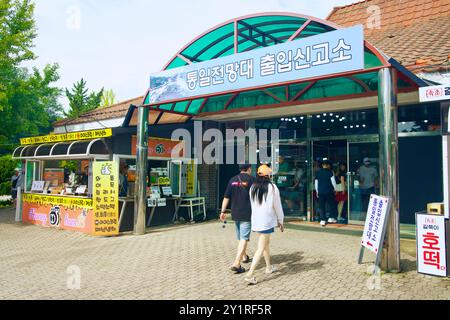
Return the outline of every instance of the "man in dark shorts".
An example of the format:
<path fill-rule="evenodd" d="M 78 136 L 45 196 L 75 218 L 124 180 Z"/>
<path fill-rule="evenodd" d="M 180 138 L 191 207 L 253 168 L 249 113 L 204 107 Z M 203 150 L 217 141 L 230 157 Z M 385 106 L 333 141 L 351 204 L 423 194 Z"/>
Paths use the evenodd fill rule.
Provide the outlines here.
<path fill-rule="evenodd" d="M 246 263 L 250 262 L 250 259 L 246 252 L 248 243 L 250 239 L 251 227 L 251 207 L 249 191 L 256 178 L 251 175 L 252 169 L 250 164 L 241 164 L 239 167 L 241 173 L 230 180 L 226 189 L 222 205 L 220 218 L 223 222 L 226 217 L 226 209 L 231 201 L 231 211 L 232 219 L 235 223 L 238 242 L 238 246 L 236 258 L 231 269 L 236 273 L 242 273 L 246 270 L 241 266 L 241 262 Z"/>

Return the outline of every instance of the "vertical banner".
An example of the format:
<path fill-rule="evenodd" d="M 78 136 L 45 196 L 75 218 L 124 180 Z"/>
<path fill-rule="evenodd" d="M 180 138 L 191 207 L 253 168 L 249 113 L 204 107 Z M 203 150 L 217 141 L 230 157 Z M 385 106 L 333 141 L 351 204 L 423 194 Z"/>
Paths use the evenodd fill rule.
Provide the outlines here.
<path fill-rule="evenodd" d="M 196 194 L 196 178 L 195 180 L 196 174 L 196 166 L 194 160 L 189 160 L 186 164 L 186 195 L 189 196 L 195 196 Z"/>
<path fill-rule="evenodd" d="M 383 246 L 384 236 L 390 205 L 390 198 L 375 195 L 371 195 L 370 202 L 368 208 L 364 230 L 363 236 L 361 244 L 368 249 L 373 252 L 378 254 Z"/>
<path fill-rule="evenodd" d="M 95 161 L 97 162 L 93 162 L 93 175 L 94 179 L 93 186 L 93 200 L 94 214 L 93 235 L 102 236 L 110 236 L 119 234 L 118 217 L 119 219 L 119 207 L 118 200 L 119 180 L 118 167 L 116 163 L 112 161 L 104 162 Z"/>
<path fill-rule="evenodd" d="M 424 214 L 416 214 L 416 223 L 417 263 L 418 273 L 444 277 L 447 276 L 447 267 L 445 227 L 445 220 L 444 216 Z"/>

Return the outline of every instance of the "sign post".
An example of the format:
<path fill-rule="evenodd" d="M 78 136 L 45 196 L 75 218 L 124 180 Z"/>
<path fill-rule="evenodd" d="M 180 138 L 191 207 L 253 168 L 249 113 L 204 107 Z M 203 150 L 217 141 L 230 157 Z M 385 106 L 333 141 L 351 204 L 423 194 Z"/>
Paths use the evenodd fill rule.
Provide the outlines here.
<path fill-rule="evenodd" d="M 376 254 L 375 267 L 379 267 L 381 262 L 382 250 L 390 214 L 391 202 L 391 198 L 374 195 L 371 195 L 370 201 L 367 213 L 364 230 L 363 237 L 362 237 L 360 253 L 358 260 L 358 264 L 362 263 L 365 248 Z M 374 268 L 374 274 L 376 269 Z"/>

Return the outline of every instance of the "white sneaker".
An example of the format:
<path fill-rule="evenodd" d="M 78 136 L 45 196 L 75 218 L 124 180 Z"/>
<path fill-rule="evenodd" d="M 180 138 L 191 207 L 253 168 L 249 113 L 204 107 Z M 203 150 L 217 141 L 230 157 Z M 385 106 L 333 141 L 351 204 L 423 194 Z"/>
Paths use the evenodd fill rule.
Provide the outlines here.
<path fill-rule="evenodd" d="M 333 224 L 337 223 L 337 220 L 334 218 L 329 218 L 328 221 L 328 223 L 332 223 Z"/>
<path fill-rule="evenodd" d="M 248 282 L 248 285 L 256 285 L 257 283 L 256 277 L 252 277 L 251 278 L 247 278 L 243 279 L 247 282 Z"/>
<path fill-rule="evenodd" d="M 267 268 L 266 266 L 266 270 L 265 273 L 267 274 L 271 274 L 279 270 L 278 269 L 276 266 L 272 265 L 271 264 L 271 268 Z"/>
<path fill-rule="evenodd" d="M 323 227 L 327 226 L 326 225 L 326 221 L 325 220 L 321 220 L 323 221 L 320 221 L 320 225 Z"/>

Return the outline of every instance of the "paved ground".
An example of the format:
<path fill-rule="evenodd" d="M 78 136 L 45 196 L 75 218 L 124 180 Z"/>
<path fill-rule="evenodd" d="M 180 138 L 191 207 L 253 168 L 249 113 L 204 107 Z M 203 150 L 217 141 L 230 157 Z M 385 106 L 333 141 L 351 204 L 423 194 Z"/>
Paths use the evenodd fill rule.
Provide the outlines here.
<path fill-rule="evenodd" d="M 12 210 L 0 209 L 0 299 L 300 299 L 450 299 L 450 279 L 437 278 L 416 274 L 414 257 L 403 254 L 402 262 L 405 272 L 398 274 L 383 274 L 378 282 L 366 273 L 371 264 L 359 265 L 355 263 L 358 252 L 359 237 L 338 234 L 288 229 L 284 234 L 276 233 L 272 242 L 273 261 L 279 266 L 280 271 L 270 276 L 263 275 L 263 266 L 256 272 L 260 283 L 255 286 L 246 286 L 243 275 L 235 275 L 227 269 L 234 255 L 234 226 L 230 223 L 224 230 L 219 222 L 214 222 L 185 226 L 162 230 L 142 236 L 125 236 L 113 238 L 96 238 L 76 233 L 13 223 Z M 68 267 L 70 272 L 80 268 L 81 290 L 68 289 Z M 255 241 L 251 245 L 251 252 L 255 251 Z"/>

